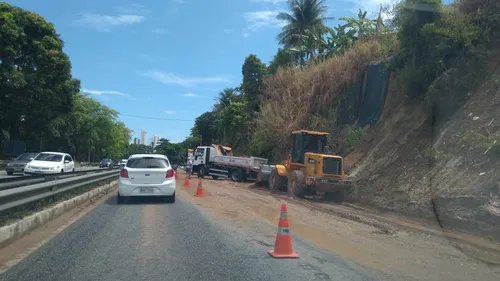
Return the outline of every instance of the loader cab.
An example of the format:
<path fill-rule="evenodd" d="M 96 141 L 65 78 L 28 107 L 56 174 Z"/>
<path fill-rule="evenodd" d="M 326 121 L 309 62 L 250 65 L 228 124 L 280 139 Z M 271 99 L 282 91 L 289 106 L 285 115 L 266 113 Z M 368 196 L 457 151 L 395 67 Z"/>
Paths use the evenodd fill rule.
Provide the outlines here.
<path fill-rule="evenodd" d="M 309 152 L 310 153 L 325 154 L 325 147 L 327 144 L 327 139 L 328 133 L 324 132 L 318 132 L 302 130 L 297 131 L 292 131 L 292 153 L 291 157 L 292 163 L 304 164 L 305 153 Z"/>

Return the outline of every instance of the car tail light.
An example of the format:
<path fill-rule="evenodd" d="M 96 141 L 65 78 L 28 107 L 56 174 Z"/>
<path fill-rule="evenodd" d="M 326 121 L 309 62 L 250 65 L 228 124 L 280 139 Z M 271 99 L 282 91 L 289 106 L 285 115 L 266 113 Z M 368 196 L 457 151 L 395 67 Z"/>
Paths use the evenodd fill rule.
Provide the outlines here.
<path fill-rule="evenodd" d="M 120 172 L 120 177 L 125 178 L 129 178 L 128 173 L 129 172 L 125 169 L 122 169 Z"/>
<path fill-rule="evenodd" d="M 174 170 L 168 170 L 166 176 L 166 178 L 169 178 L 174 177 Z"/>

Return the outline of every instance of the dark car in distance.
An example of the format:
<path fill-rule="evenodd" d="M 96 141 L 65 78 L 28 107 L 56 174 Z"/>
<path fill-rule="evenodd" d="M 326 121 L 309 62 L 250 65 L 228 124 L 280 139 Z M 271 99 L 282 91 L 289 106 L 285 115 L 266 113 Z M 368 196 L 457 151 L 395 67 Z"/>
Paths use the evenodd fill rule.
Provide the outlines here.
<path fill-rule="evenodd" d="M 113 161 L 110 159 L 102 159 L 99 165 L 99 168 L 103 168 L 108 167 L 111 165 L 113 165 Z"/>

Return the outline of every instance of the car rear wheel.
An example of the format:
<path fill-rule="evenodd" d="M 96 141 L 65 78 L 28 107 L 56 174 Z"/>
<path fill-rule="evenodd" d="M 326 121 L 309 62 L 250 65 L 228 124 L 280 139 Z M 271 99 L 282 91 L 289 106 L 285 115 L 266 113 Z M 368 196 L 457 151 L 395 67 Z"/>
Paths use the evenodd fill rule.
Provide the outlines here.
<path fill-rule="evenodd" d="M 171 196 L 166 196 L 164 197 L 164 201 L 167 203 L 175 203 L 176 198 L 175 193 L 174 191 L 174 194 Z"/>
<path fill-rule="evenodd" d="M 121 196 L 118 192 L 117 197 L 117 202 L 118 204 L 122 204 L 124 203 L 124 199 L 123 196 Z"/>

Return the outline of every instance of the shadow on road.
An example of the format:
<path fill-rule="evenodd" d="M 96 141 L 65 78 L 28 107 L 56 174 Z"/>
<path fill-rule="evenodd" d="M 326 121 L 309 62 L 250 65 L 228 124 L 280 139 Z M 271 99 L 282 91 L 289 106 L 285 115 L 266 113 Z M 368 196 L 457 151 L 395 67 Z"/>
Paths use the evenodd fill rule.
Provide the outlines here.
<path fill-rule="evenodd" d="M 147 196 L 141 197 L 126 198 L 125 202 L 123 203 L 118 204 L 117 196 L 116 195 L 109 198 L 105 201 L 105 204 L 110 205 L 159 205 L 172 204 L 168 202 L 166 202 L 164 198 L 160 198 L 156 196 L 146 197 Z"/>

